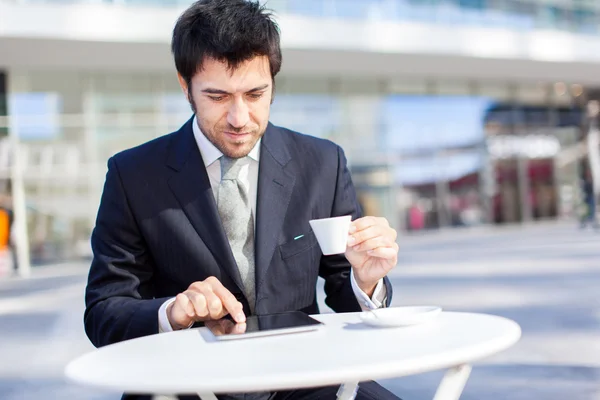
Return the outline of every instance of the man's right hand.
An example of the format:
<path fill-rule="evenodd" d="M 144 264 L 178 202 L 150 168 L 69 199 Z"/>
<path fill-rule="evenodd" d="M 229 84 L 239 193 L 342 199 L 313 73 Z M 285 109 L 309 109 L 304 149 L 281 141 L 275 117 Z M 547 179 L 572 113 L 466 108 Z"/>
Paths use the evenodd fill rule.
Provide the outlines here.
<path fill-rule="evenodd" d="M 217 320 L 228 314 L 238 323 L 243 323 L 246 319 L 244 314 L 242 305 L 229 290 L 226 289 L 216 277 L 210 277 L 205 280 L 192 283 L 186 291 L 177 295 L 174 301 L 167 308 L 166 312 L 169 322 L 174 330 L 184 329 L 190 327 L 194 322 L 201 321 Z"/>

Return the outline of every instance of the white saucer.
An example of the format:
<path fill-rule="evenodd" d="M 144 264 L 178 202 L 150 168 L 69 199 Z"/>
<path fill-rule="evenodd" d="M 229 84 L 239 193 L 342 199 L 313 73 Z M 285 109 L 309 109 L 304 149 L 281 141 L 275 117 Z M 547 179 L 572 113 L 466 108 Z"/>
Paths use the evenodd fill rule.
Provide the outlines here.
<path fill-rule="evenodd" d="M 361 319 L 366 325 L 377 327 L 394 327 L 409 326 L 423 323 L 434 319 L 443 310 L 439 307 L 433 306 L 408 306 L 404 307 L 398 307 L 384 308 L 371 311 L 366 311 L 360 314 Z"/>

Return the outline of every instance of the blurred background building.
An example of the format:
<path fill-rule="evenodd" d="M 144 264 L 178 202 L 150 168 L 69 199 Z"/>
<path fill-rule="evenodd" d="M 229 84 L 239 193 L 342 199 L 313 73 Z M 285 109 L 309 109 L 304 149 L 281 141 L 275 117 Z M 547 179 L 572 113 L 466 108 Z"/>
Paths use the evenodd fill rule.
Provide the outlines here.
<path fill-rule="evenodd" d="M 600 2 L 595 0 L 269 0 L 266 5 L 274 10 L 281 28 L 284 57 L 271 118 L 274 123 L 337 142 L 345 149 L 365 213 L 386 216 L 398 230 L 407 231 L 488 224 L 507 224 L 559 218 L 579 219 L 582 198 L 580 178 L 599 149 L 597 139 L 587 140 L 594 114 L 592 105 L 600 96 Z M 179 88 L 169 48 L 172 26 L 189 1 L 165 0 L 0 0 L 0 192 L 12 195 L 19 238 L 27 238 L 27 256 L 37 263 L 87 256 L 108 157 L 120 151 L 176 129 L 191 116 L 190 108 Z"/>

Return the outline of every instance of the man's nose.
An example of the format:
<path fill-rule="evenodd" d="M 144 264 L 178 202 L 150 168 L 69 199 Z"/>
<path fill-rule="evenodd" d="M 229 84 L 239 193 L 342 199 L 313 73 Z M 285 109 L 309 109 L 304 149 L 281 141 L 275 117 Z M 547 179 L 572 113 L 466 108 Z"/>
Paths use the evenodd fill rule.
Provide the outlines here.
<path fill-rule="evenodd" d="M 232 127 L 237 128 L 243 128 L 249 121 L 249 111 L 247 106 L 242 99 L 236 99 L 232 104 L 228 112 L 227 121 Z"/>

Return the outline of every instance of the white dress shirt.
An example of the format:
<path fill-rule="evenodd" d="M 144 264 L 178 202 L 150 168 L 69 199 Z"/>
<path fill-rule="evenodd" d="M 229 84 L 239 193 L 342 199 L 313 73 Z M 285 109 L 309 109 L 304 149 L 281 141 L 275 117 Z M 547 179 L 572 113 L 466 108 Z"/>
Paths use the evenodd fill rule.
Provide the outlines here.
<path fill-rule="evenodd" d="M 221 168 L 219 159 L 223 155 L 205 136 L 201 131 L 197 123 L 197 119 L 194 117 L 193 126 L 193 132 L 199 149 L 206 168 L 212 189 L 216 200 L 221 178 Z M 253 216 L 256 217 L 256 206 L 260 152 L 260 146 L 261 140 L 259 140 L 248 155 L 247 164 L 242 166 L 239 177 L 239 181 L 246 187 L 251 204 Z M 350 274 L 352 288 L 362 309 L 364 310 L 382 308 L 386 295 L 386 289 L 382 279 L 379 281 L 371 298 L 359 288 L 353 274 Z M 159 331 L 164 332 L 173 331 L 167 317 L 166 310 L 169 304 L 173 302 L 176 298 L 172 298 L 164 303 L 159 310 L 158 316 L 159 320 Z M 255 222 L 257 218 L 253 218 Z"/>

